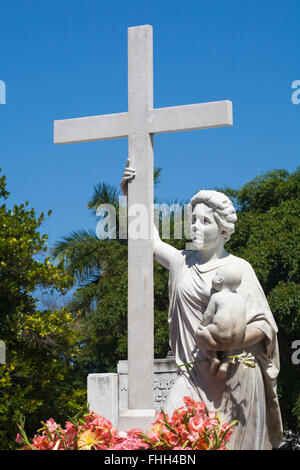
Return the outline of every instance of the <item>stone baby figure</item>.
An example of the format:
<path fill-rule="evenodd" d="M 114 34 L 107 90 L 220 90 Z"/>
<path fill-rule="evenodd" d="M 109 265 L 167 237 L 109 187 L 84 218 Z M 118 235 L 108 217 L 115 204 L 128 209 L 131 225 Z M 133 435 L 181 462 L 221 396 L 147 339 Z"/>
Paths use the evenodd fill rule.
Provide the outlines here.
<path fill-rule="evenodd" d="M 244 298 L 236 292 L 241 282 L 241 277 L 238 271 L 234 265 L 226 265 L 218 269 L 212 280 L 212 288 L 216 291 L 212 295 L 203 316 L 201 323 L 202 327 L 206 327 L 206 334 L 211 335 L 214 340 L 229 345 L 243 342 L 245 336 L 246 326 L 246 307 Z M 204 350 L 211 363 L 210 373 L 221 380 L 225 380 L 229 362 L 228 356 L 230 352 L 226 350 L 226 356 L 221 361 L 218 357 L 219 352 Z"/>

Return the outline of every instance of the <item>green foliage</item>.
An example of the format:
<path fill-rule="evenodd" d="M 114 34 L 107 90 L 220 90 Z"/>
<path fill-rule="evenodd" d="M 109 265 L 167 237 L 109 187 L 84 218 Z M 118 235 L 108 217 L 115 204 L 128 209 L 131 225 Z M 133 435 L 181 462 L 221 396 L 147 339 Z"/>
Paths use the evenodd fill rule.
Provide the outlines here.
<path fill-rule="evenodd" d="M 237 206 L 240 212 L 253 211 L 260 213 L 264 213 L 273 207 L 279 207 L 284 200 L 295 200 L 300 198 L 300 189 L 299 182 L 300 174 L 299 169 L 291 174 L 283 169 L 279 169 L 262 174 L 243 186 L 243 187 L 236 191 L 231 189 L 231 197 L 235 197 L 236 199 Z"/>
<path fill-rule="evenodd" d="M 292 364 L 291 357 L 293 351 L 291 347 L 293 341 L 300 338 L 300 221 L 299 217 L 300 209 L 300 166 L 295 172 L 289 173 L 284 170 L 276 170 L 262 175 L 245 185 L 238 191 L 226 189 L 227 195 L 233 196 L 238 210 L 238 221 L 236 225 L 236 232 L 226 246 L 232 253 L 245 259 L 252 265 L 261 283 L 278 327 L 278 337 L 280 353 L 281 369 L 278 382 L 278 389 L 284 425 L 290 429 L 300 429 L 300 409 L 299 405 L 300 397 L 299 365 Z"/>
<path fill-rule="evenodd" d="M 79 331 L 76 325 L 78 319 L 65 309 L 50 311 L 39 311 L 34 293 L 37 288 L 64 293 L 72 283 L 72 279 L 66 274 L 63 268 L 54 266 L 47 255 L 46 236 L 41 236 L 38 230 L 44 219 L 44 215 L 36 216 L 34 209 L 28 209 L 28 203 L 16 205 L 10 211 L 4 203 L 0 209 L 0 337 L 6 344 L 6 365 L 0 365 L 0 449 L 10 449 L 15 447 L 14 442 L 18 428 L 17 424 L 26 416 L 27 430 L 32 433 L 39 425 L 41 419 L 49 416 L 63 417 L 78 410 L 86 402 L 85 390 L 73 389 L 73 379 L 74 371 L 72 365 L 80 343 Z M 6 190 L 5 177 L 0 177 L 0 197 L 5 199 L 10 195 Z"/>

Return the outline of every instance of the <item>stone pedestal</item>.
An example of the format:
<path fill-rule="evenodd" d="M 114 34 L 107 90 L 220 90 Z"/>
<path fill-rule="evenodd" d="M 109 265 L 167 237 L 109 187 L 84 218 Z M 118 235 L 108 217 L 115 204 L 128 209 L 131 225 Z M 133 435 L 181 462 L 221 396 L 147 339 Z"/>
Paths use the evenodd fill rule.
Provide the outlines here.
<path fill-rule="evenodd" d="M 114 373 L 97 373 L 88 375 L 87 400 L 90 411 L 94 411 L 96 413 L 104 416 L 112 422 L 115 427 L 118 422 L 118 415 L 119 411 L 118 406 L 119 387 L 118 380 L 118 374 Z"/>
<path fill-rule="evenodd" d="M 117 369 L 117 373 L 95 374 L 89 374 L 88 379 L 88 401 L 90 410 L 102 415 L 111 421 L 114 427 L 116 427 L 120 430 L 127 430 L 133 427 L 138 427 L 147 430 L 150 424 L 155 418 L 153 409 L 132 410 L 128 409 L 128 362 L 124 360 L 118 362 Z M 177 376 L 177 371 L 173 355 L 163 359 L 154 359 L 153 387 L 152 392 L 153 407 L 156 411 L 160 411 L 163 407 L 169 392 Z"/>

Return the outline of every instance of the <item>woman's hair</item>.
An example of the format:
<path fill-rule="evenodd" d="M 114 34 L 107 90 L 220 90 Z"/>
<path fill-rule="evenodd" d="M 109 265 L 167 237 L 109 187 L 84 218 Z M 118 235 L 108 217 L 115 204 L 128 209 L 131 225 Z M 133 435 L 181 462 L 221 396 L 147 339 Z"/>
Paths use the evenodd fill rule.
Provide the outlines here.
<path fill-rule="evenodd" d="M 192 210 L 194 209 L 195 205 L 199 203 L 203 203 L 214 211 L 214 216 L 217 223 L 220 229 L 224 235 L 224 242 L 227 242 L 230 238 L 231 234 L 235 232 L 235 223 L 237 219 L 236 211 L 230 199 L 224 194 L 217 191 L 211 190 L 201 190 L 193 196 L 190 202 Z"/>

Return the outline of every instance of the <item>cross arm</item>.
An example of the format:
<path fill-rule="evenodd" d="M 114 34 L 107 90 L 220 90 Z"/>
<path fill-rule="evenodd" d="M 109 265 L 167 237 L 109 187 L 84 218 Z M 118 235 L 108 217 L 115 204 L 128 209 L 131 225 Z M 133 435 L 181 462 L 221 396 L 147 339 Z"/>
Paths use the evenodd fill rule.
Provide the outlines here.
<path fill-rule="evenodd" d="M 149 132 L 155 134 L 170 132 L 183 131 L 210 128 L 214 127 L 231 126 L 232 124 L 232 102 L 228 100 L 220 101 L 196 104 L 182 106 L 161 108 L 151 110 L 149 118 Z"/>
<path fill-rule="evenodd" d="M 54 144 L 63 144 L 85 142 L 110 139 L 116 138 L 127 137 L 129 132 L 128 117 L 128 112 L 120 113 L 85 117 L 54 121 Z"/>

